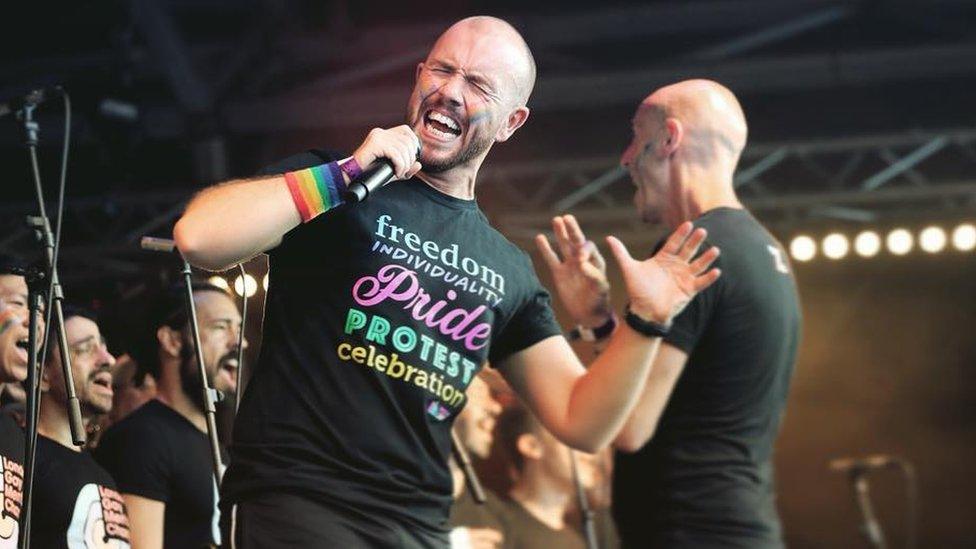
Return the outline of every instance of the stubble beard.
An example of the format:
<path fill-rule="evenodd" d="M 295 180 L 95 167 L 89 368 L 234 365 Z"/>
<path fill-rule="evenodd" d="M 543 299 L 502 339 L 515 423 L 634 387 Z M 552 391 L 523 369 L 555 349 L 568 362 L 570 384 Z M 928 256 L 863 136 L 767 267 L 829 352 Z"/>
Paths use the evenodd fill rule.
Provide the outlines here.
<path fill-rule="evenodd" d="M 483 154 L 490 148 L 494 141 L 490 132 L 481 136 L 475 136 L 473 140 L 450 157 L 439 160 L 431 158 L 422 150 L 419 160 L 425 173 L 442 173 L 467 163 Z M 411 120 L 408 112 L 406 119 L 407 123 L 413 128 L 423 124 L 423 106 L 417 110 L 416 120 Z"/>

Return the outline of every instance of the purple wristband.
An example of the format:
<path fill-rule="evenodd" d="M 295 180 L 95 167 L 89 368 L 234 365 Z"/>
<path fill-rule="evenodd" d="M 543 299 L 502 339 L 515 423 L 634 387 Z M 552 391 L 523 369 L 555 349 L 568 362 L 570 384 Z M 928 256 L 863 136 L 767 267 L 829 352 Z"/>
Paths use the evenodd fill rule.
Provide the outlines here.
<path fill-rule="evenodd" d="M 339 166 L 343 173 L 349 177 L 351 182 L 361 175 L 362 169 L 355 158 L 356 157 L 351 157 L 346 161 L 339 164 Z"/>

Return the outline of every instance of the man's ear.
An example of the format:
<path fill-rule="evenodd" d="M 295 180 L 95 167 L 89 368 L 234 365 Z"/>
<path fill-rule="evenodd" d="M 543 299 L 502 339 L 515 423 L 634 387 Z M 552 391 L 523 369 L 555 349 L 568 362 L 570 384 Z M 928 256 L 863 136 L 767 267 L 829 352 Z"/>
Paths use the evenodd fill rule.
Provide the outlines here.
<path fill-rule="evenodd" d="M 415 73 L 415 82 L 420 80 L 420 76 L 422 71 L 425 66 L 425 62 L 419 62 L 417 65 Z"/>
<path fill-rule="evenodd" d="M 508 140 L 514 132 L 518 129 L 525 123 L 529 116 L 530 110 L 526 106 L 522 106 L 515 109 L 509 113 L 505 121 L 496 134 L 496 142 L 503 142 Z"/>
<path fill-rule="evenodd" d="M 542 446 L 538 438 L 534 434 L 528 433 L 520 435 L 516 442 L 516 447 L 522 456 L 527 460 L 537 460 L 542 458 L 543 454 Z"/>
<path fill-rule="evenodd" d="M 160 326 L 157 331 L 157 340 L 164 353 L 173 357 L 179 357 L 182 346 L 182 340 L 180 332 L 167 326 Z"/>
<path fill-rule="evenodd" d="M 661 147 L 662 157 L 669 157 L 673 155 L 679 147 L 683 139 L 684 131 L 683 125 L 680 120 L 673 118 L 667 118 L 665 122 L 665 131 L 664 142 Z"/>

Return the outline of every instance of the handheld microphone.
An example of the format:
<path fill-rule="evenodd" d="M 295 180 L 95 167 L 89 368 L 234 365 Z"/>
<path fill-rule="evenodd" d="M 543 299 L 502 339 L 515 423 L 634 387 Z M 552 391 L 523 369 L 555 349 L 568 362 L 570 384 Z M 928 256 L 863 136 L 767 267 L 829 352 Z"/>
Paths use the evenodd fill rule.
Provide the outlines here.
<path fill-rule="evenodd" d="M 881 454 L 867 456 L 860 458 L 848 457 L 835 459 L 830 461 L 828 467 L 833 472 L 858 474 L 876 470 L 900 465 L 900 460 L 893 456 Z"/>
<path fill-rule="evenodd" d="M 367 168 L 363 170 L 362 174 L 349 184 L 347 188 L 342 195 L 342 199 L 347 202 L 357 203 L 366 200 L 370 193 L 381 187 L 391 182 L 395 176 L 394 170 L 392 162 L 385 158 L 381 158 L 374 162 Z"/>
<path fill-rule="evenodd" d="M 47 86 L 29 91 L 28 93 L 4 101 L 0 101 L 0 118 L 9 114 L 15 113 L 26 106 L 35 106 L 40 104 L 52 97 L 59 96 L 63 93 L 63 89 L 58 85 L 53 86 Z"/>
<path fill-rule="evenodd" d="M 175 241 L 171 239 L 160 238 L 147 236 L 144 236 L 140 241 L 140 247 L 144 250 L 158 252 L 169 253 L 175 251 L 176 247 Z"/>
<path fill-rule="evenodd" d="M 392 162 L 386 158 L 379 158 L 363 170 L 362 174 L 350 183 L 347 188 L 342 194 L 342 199 L 347 202 L 357 203 L 366 200 L 371 193 L 391 182 L 395 176 L 394 168 Z M 420 158 L 422 147 L 419 138 L 416 159 Z"/>

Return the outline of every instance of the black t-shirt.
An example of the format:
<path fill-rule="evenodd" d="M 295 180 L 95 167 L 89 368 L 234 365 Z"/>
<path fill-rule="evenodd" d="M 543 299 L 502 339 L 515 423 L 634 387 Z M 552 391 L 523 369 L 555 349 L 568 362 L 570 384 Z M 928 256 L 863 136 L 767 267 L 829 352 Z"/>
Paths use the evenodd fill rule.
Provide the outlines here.
<path fill-rule="evenodd" d="M 618 549 L 621 545 L 620 538 L 611 511 L 609 507 L 592 510 L 594 527 L 596 533 L 597 545 L 600 549 Z M 582 532 L 583 526 L 579 525 Z"/>
<path fill-rule="evenodd" d="M 485 490 L 486 501 L 482 504 L 477 503 L 467 486 L 458 498 L 452 503 L 449 521 L 450 527 L 491 528 L 503 533 L 503 525 L 500 518 L 502 503 L 494 493 L 489 490 Z"/>
<path fill-rule="evenodd" d="M 696 220 L 694 225 L 708 229 L 708 245 L 718 245 L 722 252 L 716 264 L 723 272 L 718 281 L 693 299 L 689 306 L 676 318 L 667 342 L 690 355 L 651 441 L 633 455 L 617 453 L 614 480 L 614 513 L 625 547 L 779 547 L 783 544 L 774 500 L 771 456 L 783 413 L 798 344 L 801 316 L 792 268 L 781 245 L 745 210 L 719 207 Z"/>
<path fill-rule="evenodd" d="M 561 530 L 554 530 L 531 514 L 519 503 L 510 499 L 502 500 L 504 532 L 503 549 L 584 549 L 586 545 L 583 535 L 567 522 Z"/>
<path fill-rule="evenodd" d="M 162 402 L 153 399 L 107 430 L 95 453 L 96 459 L 114 478 L 121 493 L 135 495 L 165 503 L 164 536 L 164 548 L 196 548 L 219 543 L 219 536 L 216 486 L 208 437 L 180 414 Z"/>
<path fill-rule="evenodd" d="M 39 434 L 36 456 L 36 471 L 33 484 L 34 491 L 31 528 L 31 544 L 36 547 L 82 549 L 101 547 L 124 549 L 129 547 L 129 524 L 124 503 L 112 477 L 86 452 L 77 452 Z"/>
<path fill-rule="evenodd" d="M 12 418 L 4 414 L 0 414 L 0 498 L 2 505 L 0 509 L 0 546 L 7 547 L 15 547 L 19 539 L 19 523 L 23 498 L 25 442 L 25 434 Z"/>
<path fill-rule="evenodd" d="M 405 524 L 442 531 L 446 526 L 453 488 L 447 464 L 451 423 L 466 402 L 464 391 L 486 360 L 498 361 L 560 331 L 552 313 L 547 292 L 540 286 L 527 255 L 490 227 L 475 201 L 452 198 L 415 179 L 391 184 L 376 191 L 362 204 L 340 206 L 289 232 L 278 247 L 270 251 L 270 276 L 263 344 L 253 376 L 242 399 L 234 431 L 231 463 L 223 486 L 225 503 L 270 491 L 299 492 L 327 503 L 378 513 Z M 321 163 L 323 158 L 306 152 L 268 169 L 265 173 L 279 173 Z"/>

